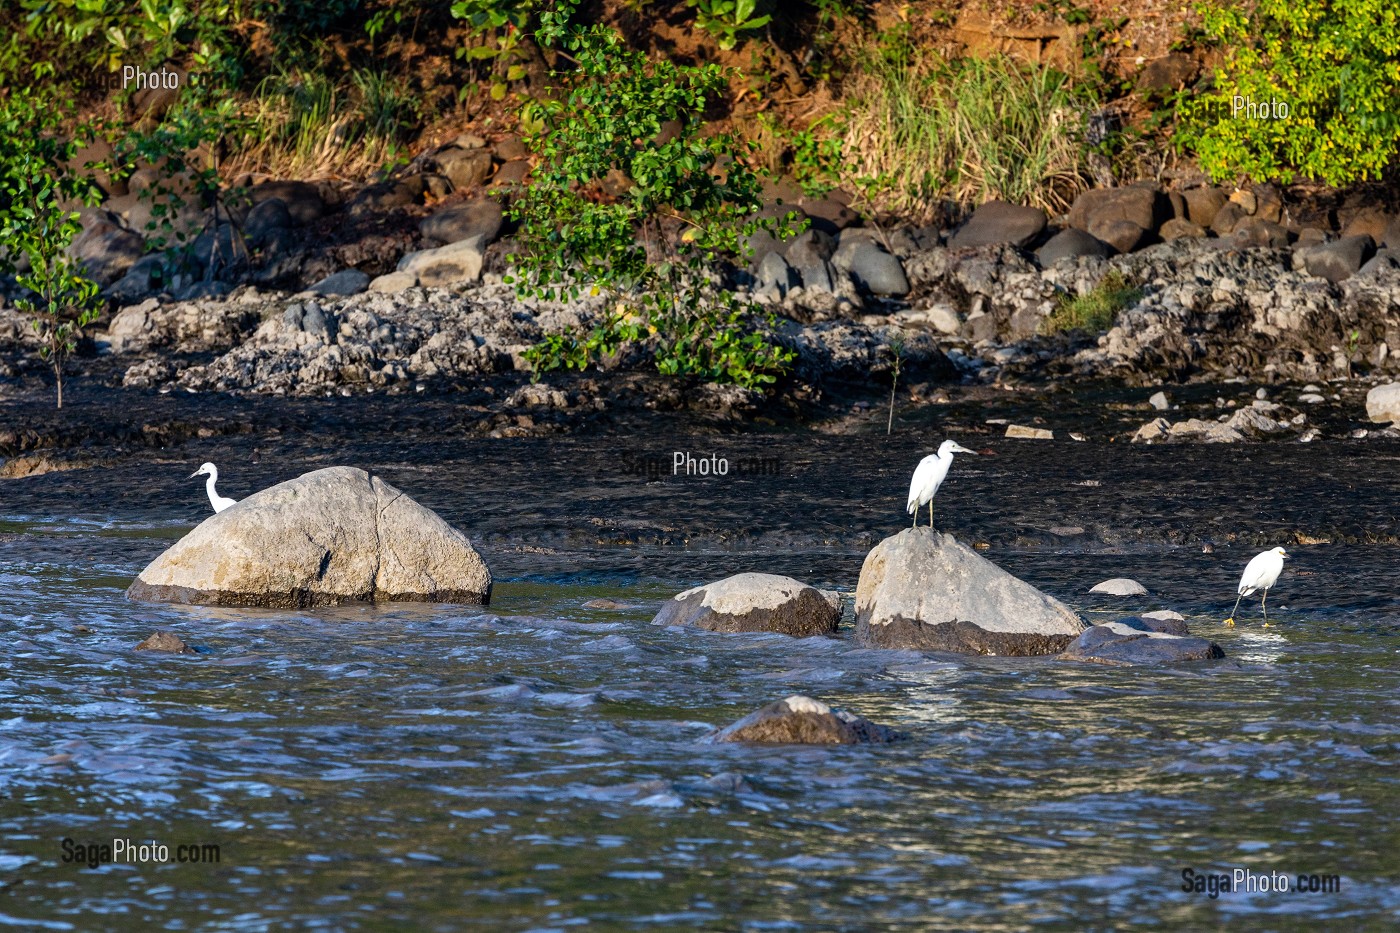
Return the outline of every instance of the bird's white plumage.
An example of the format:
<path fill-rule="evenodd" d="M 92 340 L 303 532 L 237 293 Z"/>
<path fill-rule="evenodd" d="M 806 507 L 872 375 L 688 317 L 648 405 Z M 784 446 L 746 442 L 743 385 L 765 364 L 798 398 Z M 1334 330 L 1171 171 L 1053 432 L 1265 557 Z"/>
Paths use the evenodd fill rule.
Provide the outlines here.
<path fill-rule="evenodd" d="M 1260 553 L 1250 560 L 1243 573 L 1237 589 L 1239 595 L 1248 596 L 1259 590 L 1267 590 L 1273 587 L 1281 574 L 1287 554 L 1284 548 L 1277 547 L 1268 551 Z"/>
<path fill-rule="evenodd" d="M 218 471 L 216 465 L 206 461 L 190 478 L 202 475 L 207 475 L 206 490 L 213 510 L 218 513 L 236 504 L 236 500 L 219 495 L 216 490 L 216 485 L 218 477 Z"/>
<path fill-rule="evenodd" d="M 937 453 L 923 458 L 917 466 L 912 478 L 907 503 L 907 513 L 912 515 L 922 506 L 932 501 L 939 488 L 946 478 L 951 467 L 954 453 L 976 453 L 950 440 L 945 440 L 940 446 Z"/>

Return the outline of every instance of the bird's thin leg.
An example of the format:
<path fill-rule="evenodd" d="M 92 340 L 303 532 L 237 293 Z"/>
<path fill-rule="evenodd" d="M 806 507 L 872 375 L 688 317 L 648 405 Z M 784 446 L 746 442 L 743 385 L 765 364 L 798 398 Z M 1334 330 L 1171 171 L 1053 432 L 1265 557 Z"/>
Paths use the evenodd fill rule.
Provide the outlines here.
<path fill-rule="evenodd" d="M 1268 591 L 1266 587 L 1264 591 L 1263 597 L 1261 601 L 1261 607 L 1264 620 L 1263 625 L 1264 629 L 1268 627 L 1267 612 L 1266 604 Z"/>
<path fill-rule="evenodd" d="M 918 508 L 916 507 L 914 510 L 914 519 L 912 527 L 915 528 L 917 527 Z"/>
<path fill-rule="evenodd" d="M 931 499 L 929 503 L 930 523 L 930 529 L 933 529 L 933 502 Z"/>
<path fill-rule="evenodd" d="M 1237 598 L 1236 604 L 1229 617 L 1225 620 L 1225 624 L 1234 627 L 1234 617 L 1244 593 L 1240 592 Z"/>

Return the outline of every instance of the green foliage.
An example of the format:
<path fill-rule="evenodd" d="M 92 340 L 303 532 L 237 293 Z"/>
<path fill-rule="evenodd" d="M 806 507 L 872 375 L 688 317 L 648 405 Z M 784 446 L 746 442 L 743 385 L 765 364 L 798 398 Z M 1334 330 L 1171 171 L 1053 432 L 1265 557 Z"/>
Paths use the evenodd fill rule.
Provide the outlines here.
<path fill-rule="evenodd" d="M 67 53 L 65 65 L 76 73 L 85 68 L 101 68 L 114 72 L 137 57 L 155 61 L 187 59 L 206 65 L 228 48 L 231 39 L 230 26 L 243 15 L 245 3 L 234 0 L 45 0 L 19 0 L 25 14 L 25 30 L 32 37 L 47 35 L 61 40 Z M 34 63 L 35 78 L 54 71 L 53 61 Z"/>
<path fill-rule="evenodd" d="M 619 34 L 605 27 L 569 27 L 570 4 L 540 13 L 540 39 L 564 47 L 575 68 L 554 78 L 562 83 L 558 96 L 533 106 L 542 131 L 528 140 L 538 157 L 532 181 L 508 212 L 519 224 L 516 287 L 521 294 L 549 300 L 578 300 L 582 294 L 606 294 L 609 310 L 588 335 L 553 335 L 528 356 L 537 371 L 563 367 L 581 368 L 630 344 L 646 343 L 660 372 L 759 387 L 775 382 L 794 356 L 748 326 L 754 310 L 710 281 L 711 270 L 724 258 L 742 253 L 744 238 L 778 223 L 754 218 L 761 201 L 759 179 L 744 165 L 738 144 L 726 134 L 700 135 L 706 103 L 725 86 L 727 73 L 716 65 L 686 67 L 626 49 Z M 619 173 L 631 182 L 630 190 L 616 199 L 599 196 L 598 183 Z M 658 143 L 663 123 L 674 120 L 682 127 L 672 139 Z"/>
<path fill-rule="evenodd" d="M 487 63 L 491 68 L 490 95 L 493 100 L 503 100 L 509 90 L 509 83 L 525 78 L 524 61 L 528 58 L 527 49 L 522 43 L 530 31 L 542 0 L 457 0 L 451 7 L 451 15 L 466 22 L 477 44 L 458 50 L 458 56 L 471 61 Z"/>
<path fill-rule="evenodd" d="M 59 110 L 49 101 L 17 89 L 0 101 L 0 272 L 14 274 L 19 285 L 28 291 L 16 304 L 34 318 L 33 325 L 41 340 L 41 355 L 50 363 L 56 379 L 57 407 L 62 409 L 64 365 L 76 347 L 82 329 L 96 320 L 98 286 L 84 275 L 81 264 L 66 251 L 82 228 L 74 203 L 96 203 L 96 192 L 89 181 L 69 170 L 77 149 L 76 143 L 59 137 Z"/>
<path fill-rule="evenodd" d="M 1319 0 L 1305 4 L 1283 0 L 1260 0 L 1253 8 L 1213 3 L 1202 6 L 1206 34 L 1230 50 L 1215 73 L 1214 88 L 1183 105 L 1184 118 L 1177 142 L 1196 153 L 1203 168 L 1218 181 L 1246 176 L 1261 181 L 1291 182 L 1296 174 L 1337 186 L 1380 177 L 1400 156 L 1400 7 L 1391 0 Z M 1290 115 L 1284 119 L 1249 119 L 1231 112 L 1236 96 L 1262 104 L 1277 100 L 1288 105 Z"/>
<path fill-rule="evenodd" d="M 1042 324 L 1042 333 L 1049 334 L 1080 331 L 1096 334 L 1111 327 L 1120 312 L 1141 300 L 1143 293 L 1141 289 L 1128 283 L 1119 271 L 1110 270 L 1093 289 L 1082 295 L 1071 297 L 1062 294 L 1057 306 Z"/>
<path fill-rule="evenodd" d="M 737 45 L 741 33 L 756 31 L 771 22 L 771 14 L 754 15 L 757 8 L 757 0 L 687 0 L 687 5 L 696 9 L 698 26 L 712 36 L 722 50 L 731 50 Z"/>
<path fill-rule="evenodd" d="M 1049 68 L 1024 66 L 1007 58 L 969 58 L 947 62 L 915 49 L 882 48 L 868 57 L 849 81 L 843 154 L 848 175 L 879 208 L 925 215 L 936 215 L 942 200 L 983 201 L 994 198 L 1062 210 L 1084 186 L 1083 107 L 1066 75 Z"/>

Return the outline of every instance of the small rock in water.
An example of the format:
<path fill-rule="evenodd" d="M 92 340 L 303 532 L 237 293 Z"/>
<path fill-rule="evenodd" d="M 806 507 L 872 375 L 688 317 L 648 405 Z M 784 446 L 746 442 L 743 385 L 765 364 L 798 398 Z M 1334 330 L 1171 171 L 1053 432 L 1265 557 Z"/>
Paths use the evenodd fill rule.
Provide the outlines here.
<path fill-rule="evenodd" d="M 1155 410 L 1164 411 L 1170 409 L 1170 402 L 1164 391 L 1158 391 L 1149 398 L 1149 403 Z"/>
<path fill-rule="evenodd" d="M 1107 595 L 1128 597 L 1148 595 L 1148 591 L 1138 582 L 1129 578 L 1113 578 L 1095 585 L 1089 592 Z"/>
<path fill-rule="evenodd" d="M 1061 655 L 1061 659 L 1117 665 L 1156 664 L 1216 659 L 1225 657 L 1219 645 L 1204 638 L 1189 636 L 1184 623 L 1173 620 L 1150 620 L 1135 616 L 1090 627 Z"/>
<path fill-rule="evenodd" d="M 799 637 L 834 634 L 838 626 L 841 602 L 839 594 L 815 589 L 790 577 L 760 573 L 742 573 L 683 592 L 664 604 L 653 620 L 654 625 L 689 625 L 712 631 L 727 632 L 773 632 Z"/>
<path fill-rule="evenodd" d="M 146 650 L 173 653 L 195 653 L 183 640 L 173 633 L 168 631 L 158 631 L 135 646 L 134 650 Z"/>
<path fill-rule="evenodd" d="M 1036 439 L 1053 440 L 1053 430 L 1012 424 L 1007 427 L 1005 437 L 1019 439 Z"/>
<path fill-rule="evenodd" d="M 826 704 L 807 696 L 794 695 L 767 705 L 703 739 L 705 743 L 748 742 L 775 744 L 850 744 L 889 743 L 906 737 L 900 732 L 874 723 L 848 712 L 833 709 Z"/>
<path fill-rule="evenodd" d="M 590 609 L 617 610 L 629 608 L 629 604 L 606 598 L 595 598 L 584 603 L 581 608 Z"/>
<path fill-rule="evenodd" d="M 1182 622 L 1184 627 L 1185 619 L 1183 615 L 1177 612 L 1170 610 L 1157 610 L 1150 612 L 1141 614 L 1140 618 L 1151 621 L 1170 622 Z M 1169 631 L 1166 628 L 1162 631 Z M 1185 634 L 1184 630 L 1181 634 Z"/>

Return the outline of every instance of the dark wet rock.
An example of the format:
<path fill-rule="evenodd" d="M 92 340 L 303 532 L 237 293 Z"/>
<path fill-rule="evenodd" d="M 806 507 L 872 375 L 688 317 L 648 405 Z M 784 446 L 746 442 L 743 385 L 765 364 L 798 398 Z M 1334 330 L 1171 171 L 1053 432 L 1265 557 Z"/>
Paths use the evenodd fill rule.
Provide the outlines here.
<path fill-rule="evenodd" d="M 423 250 L 406 254 L 397 265 L 396 271 L 413 274 L 421 285 L 429 287 L 476 281 L 480 278 L 483 261 L 482 243 L 477 237 L 433 249 Z"/>
<path fill-rule="evenodd" d="M 608 598 L 594 598 L 582 604 L 582 608 L 600 610 L 623 610 L 631 608 L 631 604 Z"/>
<path fill-rule="evenodd" d="M 490 152 L 484 149 L 463 149 L 451 148 L 436 153 L 433 158 L 438 168 L 438 172 L 449 180 L 455 190 L 462 190 L 480 185 L 490 176 L 493 164 Z"/>
<path fill-rule="evenodd" d="M 162 254 L 154 253 L 143 257 L 131 266 L 123 276 L 102 291 L 103 296 L 118 306 L 125 306 L 135 304 L 150 295 L 162 285 L 166 274 L 166 259 Z"/>
<path fill-rule="evenodd" d="M 1127 253 L 1136 249 L 1146 241 L 1150 228 L 1144 228 L 1128 220 L 1113 220 L 1096 225 L 1093 234 L 1119 253 Z"/>
<path fill-rule="evenodd" d="M 445 244 L 453 243 L 477 237 L 481 245 L 492 242 L 500 231 L 504 220 L 501 206 L 494 200 L 487 198 L 480 198 L 442 208 L 420 222 L 419 228 L 424 237 Z"/>
<path fill-rule="evenodd" d="M 351 201 L 347 209 L 351 215 L 357 217 L 378 214 L 412 206 L 418 202 L 422 195 L 425 187 L 420 179 L 417 185 L 406 180 L 381 182 L 369 185 L 360 190 Z"/>
<path fill-rule="evenodd" d="M 1242 249 L 1259 247 L 1277 249 L 1286 248 L 1289 244 L 1289 237 L 1287 229 L 1281 225 L 1256 216 L 1252 216 L 1243 219 L 1235 225 L 1225 244 L 1230 248 Z"/>
<path fill-rule="evenodd" d="M 189 654 L 196 653 L 177 635 L 168 631 L 157 631 L 134 647 L 134 650 L 143 651 L 153 651 L 182 654 Z"/>
<path fill-rule="evenodd" d="M 1357 236 L 1369 236 L 1374 243 L 1384 243 L 1393 225 L 1400 221 L 1400 217 L 1394 217 L 1378 205 L 1369 205 L 1361 208 L 1351 215 L 1344 225 L 1341 232 L 1343 238 Z"/>
<path fill-rule="evenodd" d="M 843 239 L 832 258 L 833 265 L 850 276 L 857 286 L 872 294 L 886 296 L 903 296 L 909 292 L 910 286 L 900 260 L 883 249 L 871 239 Z"/>
<path fill-rule="evenodd" d="M 1366 395 L 1366 409 L 1369 420 L 1375 423 L 1400 422 L 1400 383 L 1389 383 L 1371 388 Z"/>
<path fill-rule="evenodd" d="M 1208 226 L 1210 230 L 1218 236 L 1224 237 L 1232 233 L 1238 224 L 1248 216 L 1246 211 L 1237 203 L 1233 201 L 1228 201 L 1221 206 Z"/>
<path fill-rule="evenodd" d="M 1136 581 L 1129 578 L 1113 578 L 1100 582 L 1090 589 L 1090 593 L 1122 597 L 1148 596 L 1148 590 Z"/>
<path fill-rule="evenodd" d="M 1138 91 L 1153 95 L 1184 89 L 1195 80 L 1200 70 L 1200 64 L 1188 54 L 1172 53 L 1156 59 L 1146 65 L 1138 75 L 1137 85 Z"/>
<path fill-rule="evenodd" d="M 528 149 L 522 140 L 516 136 L 508 136 L 497 142 L 494 147 L 494 157 L 500 161 L 505 162 L 527 159 L 530 154 Z"/>
<path fill-rule="evenodd" d="M 1184 636 L 1190 635 L 1184 617 L 1180 613 L 1170 610 L 1156 610 L 1150 612 L 1140 613 L 1138 617 L 1151 624 L 1155 631 L 1164 632 L 1168 634 Z"/>
<path fill-rule="evenodd" d="M 1087 231 L 1122 252 L 1130 251 L 1151 231 L 1156 229 L 1158 192 L 1153 188 L 1146 186 L 1127 186 L 1129 187 L 1092 189 L 1081 194 L 1071 207 L 1068 217 L 1070 226 Z"/>
<path fill-rule="evenodd" d="M 499 167 L 491 181 L 492 187 L 507 187 L 524 184 L 529 175 L 531 168 L 528 160 L 520 159 L 506 162 Z"/>
<path fill-rule="evenodd" d="M 756 297 L 763 301 L 774 303 L 782 301 L 792 289 L 801 285 L 801 278 L 777 250 L 771 250 L 764 255 L 758 266 L 754 290 Z"/>
<path fill-rule="evenodd" d="M 1186 219 L 1203 228 L 1210 228 L 1219 212 L 1228 201 L 1226 195 L 1218 188 L 1206 186 L 1186 190 L 1182 194 L 1186 208 Z"/>
<path fill-rule="evenodd" d="M 368 601 L 418 601 L 487 604 L 491 589 L 491 573 L 465 536 L 396 488 L 358 468 L 332 467 L 309 473 L 254 494 L 206 520 L 147 566 L 127 591 L 131 599 L 209 605 L 291 608 Z"/>
<path fill-rule="evenodd" d="M 1219 645 L 1207 639 L 1185 634 L 1185 625 L 1179 622 L 1151 620 L 1137 617 L 1129 617 L 1117 621 L 1092 626 L 1083 632 L 1061 655 L 1061 659 L 1116 665 L 1146 665 L 1208 660 L 1223 658 L 1225 654 Z"/>
<path fill-rule="evenodd" d="M 1106 258 L 1113 252 L 1109 246 L 1087 232 L 1073 228 L 1065 228 L 1054 235 L 1036 251 L 1036 257 L 1042 267 L 1048 267 L 1061 260 L 1088 256 Z"/>
<path fill-rule="evenodd" d="M 358 269 L 345 269 L 324 278 L 312 285 L 308 290 L 315 294 L 323 296 L 348 296 L 358 294 L 366 290 L 371 282 L 369 275 Z"/>
<path fill-rule="evenodd" d="M 255 204 L 245 217 L 243 228 L 250 245 L 255 248 L 260 248 L 269 242 L 275 231 L 285 230 L 295 225 L 292 214 L 285 201 L 280 198 L 272 197 Z"/>
<path fill-rule="evenodd" d="M 130 267 L 140 259 L 145 251 L 145 242 L 142 236 L 121 226 L 113 215 L 103 211 L 93 215 L 85 222 L 83 231 L 73 242 L 67 252 L 82 265 L 88 277 L 102 286 L 110 285 L 122 277 Z"/>
<path fill-rule="evenodd" d="M 999 201 L 991 201 L 977 207 L 969 218 L 949 239 L 950 248 L 975 247 L 1005 243 L 1024 248 L 1042 234 L 1048 221 L 1044 212 L 1038 208 L 1015 205 Z"/>
<path fill-rule="evenodd" d="M 864 560 L 856 595 L 857 642 L 870 647 L 947 651 L 970 654 L 1037 655 L 1058 653 L 1085 628 L 1083 620 L 1069 607 L 1006 572 L 956 540 L 927 528 L 908 529 L 879 543 Z"/>
<path fill-rule="evenodd" d="M 1358 271 L 1374 252 L 1374 244 L 1368 235 L 1346 237 L 1332 242 L 1299 250 L 1295 253 L 1294 268 L 1304 269 L 1310 274 L 1324 279 L 1335 284 L 1348 278 Z"/>
<path fill-rule="evenodd" d="M 799 200 L 799 205 L 810 220 L 812 228 L 833 236 L 857 223 L 860 218 L 848 205 L 832 198 L 814 198 L 804 197 Z"/>
<path fill-rule="evenodd" d="M 281 200 L 294 224 L 301 226 L 309 224 L 323 217 L 327 211 L 327 204 L 318 185 L 309 182 L 285 180 L 275 180 L 256 185 L 249 190 L 249 199 L 255 210 L 257 205 L 272 199 Z"/>
<path fill-rule="evenodd" d="M 705 743 L 745 742 L 771 744 L 884 744 L 907 738 L 902 733 L 869 721 L 848 712 L 836 710 L 822 702 L 806 696 L 794 695 L 767 705 L 703 739 Z"/>
<path fill-rule="evenodd" d="M 659 625 L 687 625 L 716 632 L 773 632 L 799 637 L 835 634 L 840 618 L 840 597 L 837 593 L 819 591 L 790 577 L 763 573 L 743 573 L 685 591 L 664 604 L 652 621 Z"/>
<path fill-rule="evenodd" d="M 1178 218 L 1174 218 L 1165 222 L 1159 230 L 1160 237 L 1164 240 L 1171 240 L 1183 238 L 1203 238 L 1207 236 L 1207 231 L 1201 226 L 1188 220 Z"/>

